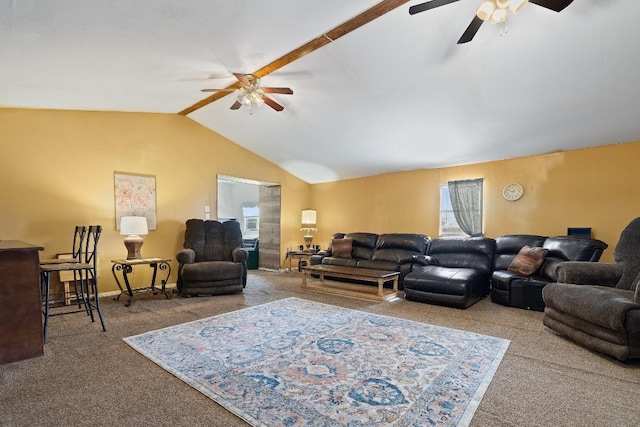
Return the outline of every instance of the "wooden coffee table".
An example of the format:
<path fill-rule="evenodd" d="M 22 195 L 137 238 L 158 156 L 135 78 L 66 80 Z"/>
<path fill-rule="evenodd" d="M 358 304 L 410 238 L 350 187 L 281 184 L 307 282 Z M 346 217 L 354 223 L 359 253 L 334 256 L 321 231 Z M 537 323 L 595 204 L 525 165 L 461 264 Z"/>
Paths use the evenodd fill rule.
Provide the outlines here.
<path fill-rule="evenodd" d="M 324 292 L 378 301 L 391 299 L 396 297 L 398 293 L 398 286 L 399 272 L 384 270 L 378 270 L 362 268 L 327 265 L 314 265 L 303 267 L 302 288 L 310 289 Z M 356 284 L 334 281 L 325 281 L 325 276 L 344 278 L 375 283 L 377 283 L 377 288 L 368 285 Z M 320 279 L 320 283 L 307 283 L 307 277 L 310 275 L 318 275 Z M 384 284 L 389 281 L 393 282 L 393 289 L 384 288 Z"/>

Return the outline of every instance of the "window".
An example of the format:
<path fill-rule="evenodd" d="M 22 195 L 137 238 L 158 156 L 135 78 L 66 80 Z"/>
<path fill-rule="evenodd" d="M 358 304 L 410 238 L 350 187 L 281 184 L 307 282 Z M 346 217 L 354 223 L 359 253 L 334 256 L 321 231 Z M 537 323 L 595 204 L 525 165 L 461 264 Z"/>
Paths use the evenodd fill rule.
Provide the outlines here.
<path fill-rule="evenodd" d="M 439 236 L 464 236 L 465 234 L 456 221 L 451 202 L 449 191 L 448 184 L 442 184 L 440 187 L 440 223 Z"/>
<path fill-rule="evenodd" d="M 452 181 L 440 186 L 441 203 L 440 208 L 440 235 L 445 236 L 458 236 L 462 235 L 477 236 L 482 236 L 483 178 L 470 180 Z"/>
<path fill-rule="evenodd" d="M 258 221 L 258 217 L 245 217 L 244 220 L 245 230 L 250 231 L 258 231 L 258 226 L 259 222 Z"/>

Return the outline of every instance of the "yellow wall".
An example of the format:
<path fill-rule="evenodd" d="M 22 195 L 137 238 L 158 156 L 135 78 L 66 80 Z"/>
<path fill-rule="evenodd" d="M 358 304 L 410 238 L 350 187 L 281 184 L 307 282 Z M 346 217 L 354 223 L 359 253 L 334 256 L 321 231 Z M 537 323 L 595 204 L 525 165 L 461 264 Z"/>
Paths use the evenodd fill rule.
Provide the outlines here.
<path fill-rule="evenodd" d="M 439 204 L 439 185 L 451 180 L 484 178 L 484 234 L 493 238 L 503 234 L 565 235 L 568 227 L 592 227 L 594 236 L 610 244 L 601 261 L 611 261 L 611 254 L 621 232 L 631 219 L 640 216 L 640 169 L 636 166 L 640 155 L 640 142 L 635 142 L 524 158 L 483 163 L 464 166 L 389 174 L 315 185 L 311 189 L 312 204 L 318 211 L 318 230 L 315 234 L 314 243 L 326 246 L 332 233 L 361 231 L 378 233 L 395 232 L 423 233 L 433 237 L 438 236 Z M 502 189 L 509 182 L 519 182 L 526 190 L 520 201 L 508 202 L 502 198 Z"/>
<path fill-rule="evenodd" d="M 398 173 L 309 186 L 278 167 L 185 117 L 169 114 L 62 111 L 0 108 L 0 179 L 2 183 L 0 202 L 0 239 L 25 241 L 44 246 L 43 258 L 70 250 L 74 224 L 102 224 L 105 230 L 100 244 L 101 272 L 101 291 L 117 290 L 111 275 L 109 260 L 125 256 L 124 240 L 115 229 L 113 171 L 156 175 L 158 228 L 145 237 L 142 255 L 174 258 L 182 243 L 185 219 L 203 217 L 206 203 L 216 212 L 216 178 L 219 174 L 282 184 L 282 219 L 281 250 L 302 242 L 299 211 L 307 206 L 318 210 L 318 231 L 314 233 L 314 243 L 325 247 L 332 233 L 359 231 L 424 233 L 435 238 L 438 233 L 439 185 L 456 179 L 484 178 L 484 204 L 485 234 L 491 237 L 514 233 L 561 235 L 571 226 L 593 228 L 594 236 L 610 244 L 602 259 L 608 262 L 621 230 L 630 220 L 640 215 L 640 172 L 635 164 L 640 155 L 640 142 L 456 167 Z M 516 202 L 506 202 L 501 195 L 502 188 L 509 182 L 519 182 L 526 188 L 523 198 Z M 146 282 L 148 276 L 144 274 L 136 278 Z M 170 282 L 175 282 L 175 263 Z"/>
<path fill-rule="evenodd" d="M 46 247 L 41 257 L 53 257 L 57 253 L 70 251 L 73 228 L 76 224 L 102 224 L 104 229 L 99 248 L 101 263 L 101 292 L 118 290 L 110 271 L 110 260 L 127 256 L 122 239 L 115 227 L 113 171 L 155 175 L 157 191 L 157 229 L 145 236 L 141 255 L 174 258 L 176 251 L 182 247 L 185 219 L 204 218 L 204 206 L 209 204 L 215 218 L 217 174 L 282 184 L 282 229 L 281 238 L 283 242 L 301 240 L 299 228 L 299 211 L 308 205 L 309 184 L 289 174 L 280 168 L 185 117 L 171 114 L 157 114 L 11 109 L 0 109 L 0 180 L 2 187 L 0 202 L 0 239 L 25 241 Z M 170 283 L 174 283 L 177 264 L 174 260 Z M 150 277 L 143 271 L 140 279 L 143 283 Z"/>

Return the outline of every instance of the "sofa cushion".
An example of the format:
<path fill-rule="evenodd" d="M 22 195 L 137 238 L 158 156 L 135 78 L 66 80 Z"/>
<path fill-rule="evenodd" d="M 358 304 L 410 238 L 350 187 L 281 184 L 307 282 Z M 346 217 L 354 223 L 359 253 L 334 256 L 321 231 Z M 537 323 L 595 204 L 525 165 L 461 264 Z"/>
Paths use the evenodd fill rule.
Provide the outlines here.
<path fill-rule="evenodd" d="M 528 276 L 534 273 L 542 264 L 548 251 L 549 250 L 541 247 L 532 247 L 528 245 L 525 245 L 514 258 L 508 268 L 509 271 L 517 272 L 517 273 Z"/>
<path fill-rule="evenodd" d="M 628 312 L 634 310 L 640 310 L 640 306 L 632 301 L 633 292 L 606 287 L 587 285 L 581 285 L 558 283 L 546 285 L 542 291 L 544 300 L 548 306 L 560 312 L 585 321 L 585 327 L 589 323 L 598 325 L 614 331 L 640 330 L 640 325 L 629 325 L 626 321 Z"/>
<path fill-rule="evenodd" d="M 347 238 L 343 238 L 341 239 L 333 239 L 331 243 L 332 251 L 332 256 L 340 258 L 352 258 L 352 251 L 353 239 Z"/>
<path fill-rule="evenodd" d="M 376 241 L 376 250 L 387 249 L 400 249 L 425 255 L 429 241 L 429 236 L 418 234 L 394 233 L 389 233 L 387 234 L 381 234 Z"/>
<path fill-rule="evenodd" d="M 394 261 L 374 260 L 359 260 L 357 264 L 357 268 L 364 268 L 378 270 L 398 271 L 398 263 Z"/>
<path fill-rule="evenodd" d="M 521 234 L 523 235 L 505 235 L 501 236 L 496 239 L 496 247 L 494 261 L 494 270 L 507 270 L 513 259 L 524 245 L 528 245 L 534 247 L 543 246 L 547 236 L 529 235 Z"/>
<path fill-rule="evenodd" d="M 425 255 L 427 248 L 429 239 L 426 235 L 414 234 L 388 233 L 390 234 L 382 234 L 377 238 L 376 246 L 371 258 L 374 261 L 386 261 L 401 264 L 410 263 L 414 261 L 415 255 Z"/>
<path fill-rule="evenodd" d="M 230 279 L 236 279 L 239 284 L 238 278 L 242 277 L 243 269 L 243 264 L 229 261 L 204 261 L 191 264 L 185 265 L 181 271 L 182 279 L 187 282 L 203 282 L 201 281 L 212 282 Z"/>
<path fill-rule="evenodd" d="M 472 268 L 484 270 L 486 273 L 490 273 L 493 263 L 493 259 L 495 251 L 495 239 L 484 237 L 467 237 L 465 238 L 437 238 L 432 240 L 429 245 L 428 251 L 428 255 L 437 260 L 438 265 L 453 268 Z"/>
<path fill-rule="evenodd" d="M 578 261 L 584 261 L 597 262 L 608 245 L 600 240 L 573 236 L 556 236 L 547 238 L 542 246 L 549 251 L 546 257 L 551 257 L 565 260 Z"/>
<path fill-rule="evenodd" d="M 353 233 L 349 233 L 345 235 L 345 238 L 353 239 L 352 257 L 360 259 L 372 259 L 372 255 L 375 248 L 378 238 L 378 234 L 362 232 L 355 232 Z"/>
<path fill-rule="evenodd" d="M 340 258 L 331 256 L 333 257 L 324 257 L 321 263 L 324 265 L 331 265 L 349 267 L 358 267 L 358 260 L 351 258 Z"/>

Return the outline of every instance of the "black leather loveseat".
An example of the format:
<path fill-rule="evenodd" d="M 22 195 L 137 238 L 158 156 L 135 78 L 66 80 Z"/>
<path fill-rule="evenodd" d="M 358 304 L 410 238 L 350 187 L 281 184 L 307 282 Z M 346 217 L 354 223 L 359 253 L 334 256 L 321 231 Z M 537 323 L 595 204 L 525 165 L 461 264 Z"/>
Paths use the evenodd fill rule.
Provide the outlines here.
<path fill-rule="evenodd" d="M 495 239 L 483 237 L 470 237 L 468 238 L 437 238 L 432 240 L 429 245 L 426 256 L 420 265 L 415 264 L 412 272 L 405 277 L 404 288 L 406 299 L 426 303 L 450 306 L 457 308 L 467 308 L 489 294 L 491 275 L 495 250 Z"/>
<path fill-rule="evenodd" d="M 320 264 L 393 271 L 400 272 L 398 287 L 402 290 L 405 276 L 410 272 L 417 256 L 425 256 L 430 238 L 423 234 L 400 233 L 377 234 L 364 232 L 345 233 L 334 234 L 327 250 L 311 257 L 311 265 Z M 347 253 L 336 254 L 333 250 L 333 242 L 345 240 L 350 242 L 351 250 Z M 337 280 L 348 280 L 337 278 L 331 278 Z"/>
<path fill-rule="evenodd" d="M 538 311 L 543 311 L 545 306 L 542 296 L 542 289 L 548 284 L 557 281 L 556 268 L 562 261 L 584 261 L 597 262 L 608 245 L 600 240 L 581 237 L 567 236 L 550 237 L 535 235 L 506 235 L 496 238 L 496 249 L 491 284 L 491 298 L 493 302 L 503 305 Z M 540 266 L 529 276 L 509 269 L 514 259 L 525 245 L 534 248 L 544 248 L 547 252 Z"/>

